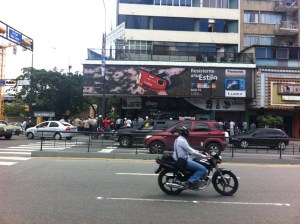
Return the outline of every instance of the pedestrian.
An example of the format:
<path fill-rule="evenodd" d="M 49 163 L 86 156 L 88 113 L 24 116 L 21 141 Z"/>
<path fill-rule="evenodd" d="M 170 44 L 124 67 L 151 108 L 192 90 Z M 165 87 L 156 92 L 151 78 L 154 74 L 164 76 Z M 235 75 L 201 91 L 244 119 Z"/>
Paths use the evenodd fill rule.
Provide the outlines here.
<path fill-rule="evenodd" d="M 246 133 L 248 129 L 248 125 L 246 121 L 245 120 L 242 124 L 243 131 L 242 129 L 243 133 Z"/>
<path fill-rule="evenodd" d="M 107 117 L 106 116 L 103 122 L 104 124 L 104 129 L 105 131 L 109 131 L 109 121 Z"/>
<path fill-rule="evenodd" d="M 253 121 L 250 126 L 250 130 L 252 130 L 256 129 L 256 125 Z"/>
<path fill-rule="evenodd" d="M 123 121 L 119 116 L 118 118 L 115 123 L 116 123 L 115 128 L 116 130 L 120 129 L 123 122 Z"/>
<path fill-rule="evenodd" d="M 132 122 L 130 118 L 126 119 L 126 126 L 127 128 L 131 128 L 132 126 Z"/>
<path fill-rule="evenodd" d="M 235 131 L 234 133 L 235 126 L 235 123 L 232 119 L 229 124 L 230 126 L 230 135 L 234 135 Z"/>
<path fill-rule="evenodd" d="M 27 122 L 24 118 L 24 122 L 23 120 L 21 127 L 22 126 L 23 133 L 25 134 Z"/>

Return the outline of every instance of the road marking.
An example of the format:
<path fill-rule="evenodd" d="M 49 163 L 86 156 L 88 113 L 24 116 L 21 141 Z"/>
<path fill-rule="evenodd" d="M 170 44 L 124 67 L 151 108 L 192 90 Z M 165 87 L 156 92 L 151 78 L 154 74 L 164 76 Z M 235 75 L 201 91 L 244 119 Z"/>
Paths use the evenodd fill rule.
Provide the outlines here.
<path fill-rule="evenodd" d="M 128 201 L 135 201 L 154 202 L 160 202 L 179 203 L 183 203 L 202 204 L 221 204 L 240 205 L 253 205 L 272 206 L 283 206 L 290 207 L 291 205 L 292 204 L 284 203 L 269 203 L 249 202 L 229 202 L 209 201 L 200 201 L 192 200 L 194 201 L 188 200 L 173 200 L 157 199 L 153 199 L 133 198 L 119 198 L 101 197 L 97 197 L 97 200 L 109 200 Z"/>
<path fill-rule="evenodd" d="M 0 157 L 0 159 L 5 160 L 27 160 L 32 159 L 30 158 L 26 157 L 28 158 L 24 157 Z"/>
<path fill-rule="evenodd" d="M 0 160 L 0 165 L 3 166 L 1 165 L 5 166 L 3 165 L 8 166 L 13 165 L 17 163 L 18 162 L 1 162 Z"/>
<path fill-rule="evenodd" d="M 6 148 L 5 150 L 5 148 L 1 148 L 0 151 L 20 151 L 23 152 L 21 151 L 27 152 L 31 152 L 36 150 L 28 149 L 10 149 Z"/>
<path fill-rule="evenodd" d="M 0 152 L 0 154 L 14 154 L 27 155 L 31 155 L 31 152 Z"/>
<path fill-rule="evenodd" d="M 133 175 L 148 176 L 156 176 L 159 174 L 153 174 L 139 173 L 114 173 L 117 175 Z"/>
<path fill-rule="evenodd" d="M 115 149 L 103 149 L 97 152 L 101 153 L 109 153 L 113 151 Z"/>

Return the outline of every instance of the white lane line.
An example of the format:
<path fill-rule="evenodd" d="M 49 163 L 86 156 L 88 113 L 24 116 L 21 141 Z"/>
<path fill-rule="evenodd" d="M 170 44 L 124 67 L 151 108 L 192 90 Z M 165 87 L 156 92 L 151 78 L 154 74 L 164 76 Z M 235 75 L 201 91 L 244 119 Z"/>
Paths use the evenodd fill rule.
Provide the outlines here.
<path fill-rule="evenodd" d="M 101 153 L 109 153 L 113 151 L 115 149 L 103 149 L 97 152 Z"/>
<path fill-rule="evenodd" d="M 3 166 L 8 166 L 16 164 L 18 162 L 1 162 L 0 160 L 0 165 Z"/>
<path fill-rule="evenodd" d="M 221 204 L 240 205 L 253 205 L 272 206 L 283 206 L 290 207 L 291 205 L 292 204 L 284 203 L 269 203 L 249 202 L 229 202 L 209 201 L 199 201 L 193 200 L 195 201 L 187 200 L 171 200 L 157 199 L 153 199 L 133 198 L 119 198 L 101 197 L 97 197 L 97 200 L 109 200 L 128 201 L 135 201 L 154 202 L 159 202 L 178 203 L 183 203 L 202 204 Z"/>
<path fill-rule="evenodd" d="M 31 155 L 31 152 L 0 152 L 0 154 L 14 154 L 27 155 Z"/>
<path fill-rule="evenodd" d="M 20 157 L 0 157 L 1 160 L 28 160 L 32 158 Z"/>
<path fill-rule="evenodd" d="M 159 174 L 153 174 L 139 173 L 114 173 L 117 175 L 131 175 L 146 176 L 156 176 Z"/>

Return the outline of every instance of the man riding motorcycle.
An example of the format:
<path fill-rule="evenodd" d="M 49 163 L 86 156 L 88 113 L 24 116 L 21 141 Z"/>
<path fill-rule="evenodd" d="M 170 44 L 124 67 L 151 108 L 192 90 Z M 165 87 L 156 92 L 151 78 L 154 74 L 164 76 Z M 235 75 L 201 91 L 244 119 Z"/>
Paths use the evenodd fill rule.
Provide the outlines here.
<path fill-rule="evenodd" d="M 189 130 L 184 126 L 182 126 L 179 131 L 179 135 L 176 139 L 174 143 L 174 150 L 173 155 L 172 155 L 175 161 L 177 161 L 179 157 L 187 161 L 186 164 L 186 169 L 193 171 L 194 171 L 193 175 L 189 178 L 189 180 L 183 183 L 183 185 L 186 189 L 188 188 L 192 188 L 194 184 L 196 184 L 200 179 L 202 180 L 206 178 L 207 174 L 207 169 L 202 165 L 194 161 L 190 158 L 190 154 L 198 158 L 205 158 L 210 159 L 209 155 L 206 156 L 202 154 L 198 151 L 190 147 L 189 142 L 188 144 L 187 138 L 189 135 Z"/>

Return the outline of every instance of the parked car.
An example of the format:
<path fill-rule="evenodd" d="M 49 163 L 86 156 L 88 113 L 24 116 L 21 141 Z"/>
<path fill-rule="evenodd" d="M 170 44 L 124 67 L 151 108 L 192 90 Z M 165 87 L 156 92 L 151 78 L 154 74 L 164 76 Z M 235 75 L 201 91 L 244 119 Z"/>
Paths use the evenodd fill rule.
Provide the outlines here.
<path fill-rule="evenodd" d="M 9 122 L 7 126 L 8 126 L 8 128 L 12 130 L 12 134 L 19 135 L 23 133 L 22 124 L 19 122 Z"/>
<path fill-rule="evenodd" d="M 289 136 L 283 131 L 279 129 L 273 128 L 258 128 L 247 132 L 248 133 L 238 135 L 230 136 L 230 143 L 234 145 L 232 146 L 243 148 L 247 148 L 250 146 L 264 146 L 266 147 L 283 149 L 284 150 L 289 143 Z"/>
<path fill-rule="evenodd" d="M 113 135 L 113 139 L 117 142 L 119 142 L 120 146 L 126 147 L 131 146 L 134 144 L 143 144 L 143 141 L 146 136 L 147 135 L 153 132 L 165 130 L 169 128 L 171 126 L 180 121 L 172 120 L 150 120 L 148 121 L 144 121 L 143 124 L 136 128 L 122 128 L 115 131 L 114 131 Z"/>
<path fill-rule="evenodd" d="M 54 138 L 58 140 L 65 138 L 69 140 L 73 139 L 71 138 L 77 135 L 77 128 L 71 124 L 67 123 L 68 122 L 52 121 L 45 121 L 33 127 L 26 129 L 26 133 L 25 133 L 28 139 L 32 139 L 36 137 L 43 138 Z"/>
<path fill-rule="evenodd" d="M 174 125 L 168 129 L 164 131 L 152 133 L 151 135 L 147 135 L 144 141 L 144 146 L 149 149 L 150 153 L 162 153 L 166 150 L 173 150 L 174 141 L 178 136 L 178 130 L 183 126 L 187 127 L 190 131 L 190 135 L 187 140 L 192 148 L 199 150 L 203 150 L 213 152 L 220 154 L 226 148 L 228 144 L 228 133 L 224 131 L 223 126 L 218 123 L 214 121 L 194 120 L 187 121 L 182 121 Z"/>
<path fill-rule="evenodd" d="M 7 126 L 7 122 L 3 121 L 0 121 L 0 137 L 4 137 L 6 140 L 7 138 L 7 140 L 12 138 L 12 130 Z"/>

